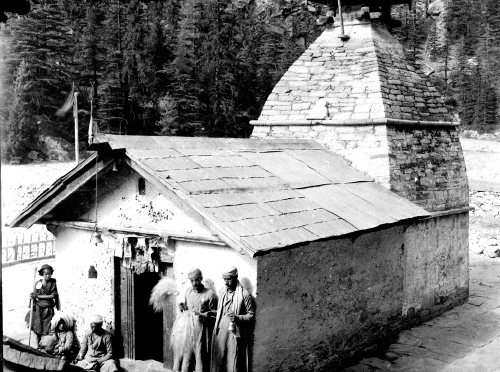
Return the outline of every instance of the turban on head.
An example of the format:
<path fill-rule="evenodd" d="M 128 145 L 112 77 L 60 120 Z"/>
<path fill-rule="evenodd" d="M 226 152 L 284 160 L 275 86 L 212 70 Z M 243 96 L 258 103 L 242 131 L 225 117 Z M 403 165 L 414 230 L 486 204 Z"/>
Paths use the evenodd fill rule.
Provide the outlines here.
<path fill-rule="evenodd" d="M 95 315 L 91 317 L 90 322 L 91 323 L 101 324 L 103 323 L 103 319 L 102 316 L 98 315 Z"/>
<path fill-rule="evenodd" d="M 56 329 L 56 328 L 60 321 L 63 321 L 68 329 L 73 329 L 74 323 L 74 317 L 70 314 L 60 311 L 56 313 L 55 314 L 51 321 L 51 329 Z"/>
<path fill-rule="evenodd" d="M 223 277 L 227 276 L 229 277 L 233 277 L 238 275 L 238 271 L 236 267 L 232 265 L 229 265 L 223 270 L 222 275 Z"/>
<path fill-rule="evenodd" d="M 188 275 L 188 277 L 189 279 L 200 278 L 201 280 L 202 276 L 202 272 L 197 268 L 193 268 L 189 270 Z"/>

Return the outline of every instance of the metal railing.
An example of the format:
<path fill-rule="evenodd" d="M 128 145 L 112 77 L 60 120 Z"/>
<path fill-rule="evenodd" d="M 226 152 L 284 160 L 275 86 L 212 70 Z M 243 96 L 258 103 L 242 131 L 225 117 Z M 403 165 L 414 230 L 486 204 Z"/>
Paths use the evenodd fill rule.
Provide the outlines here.
<path fill-rule="evenodd" d="M 55 257 L 55 237 L 48 232 L 41 232 L 35 233 L 27 232 L 12 234 L 5 234 L 2 238 L 2 267 L 8 266 L 20 263 Z"/>

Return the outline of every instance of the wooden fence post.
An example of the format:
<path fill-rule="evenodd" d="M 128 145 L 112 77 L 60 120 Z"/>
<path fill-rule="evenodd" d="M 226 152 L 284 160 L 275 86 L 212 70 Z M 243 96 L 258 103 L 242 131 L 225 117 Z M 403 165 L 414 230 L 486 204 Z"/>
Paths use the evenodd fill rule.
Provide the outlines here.
<path fill-rule="evenodd" d="M 18 253 L 18 237 L 16 233 L 15 237 L 14 252 L 14 261 L 17 261 Z"/>
<path fill-rule="evenodd" d="M 48 240 L 47 238 L 47 234 L 45 231 L 44 238 L 44 242 L 45 240 L 44 246 L 44 250 L 43 255 L 45 256 L 47 252 L 47 243 L 48 245 L 47 240 Z"/>
<path fill-rule="evenodd" d="M 28 246 L 28 258 L 32 258 L 32 252 L 31 254 L 32 246 L 33 236 L 30 232 L 29 237 L 29 242 L 30 244 Z"/>

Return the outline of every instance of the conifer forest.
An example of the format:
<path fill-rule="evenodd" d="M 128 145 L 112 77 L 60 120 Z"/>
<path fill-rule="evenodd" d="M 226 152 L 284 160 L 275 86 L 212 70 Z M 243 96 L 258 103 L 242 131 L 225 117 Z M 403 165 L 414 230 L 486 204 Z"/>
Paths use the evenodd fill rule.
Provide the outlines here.
<path fill-rule="evenodd" d="M 67 100 L 77 91 L 81 146 L 84 149 L 91 115 L 100 132 L 122 134 L 229 137 L 248 137 L 252 131 L 249 121 L 258 118 L 261 108 L 276 83 L 293 62 L 324 29 L 315 20 L 327 10 L 327 6 L 304 0 L 38 0 L 28 15 L 13 15 L 0 28 L 0 120 L 2 132 L 2 159 L 23 158 L 33 151 L 44 153 L 42 138 L 48 137 L 72 143 L 74 136 L 73 114 Z M 498 0 L 414 0 L 413 8 L 403 5 L 392 7 L 392 19 L 401 23 L 392 30 L 404 45 L 409 58 L 429 75 L 464 129 L 472 129 L 483 133 L 499 131 L 500 7 Z"/>

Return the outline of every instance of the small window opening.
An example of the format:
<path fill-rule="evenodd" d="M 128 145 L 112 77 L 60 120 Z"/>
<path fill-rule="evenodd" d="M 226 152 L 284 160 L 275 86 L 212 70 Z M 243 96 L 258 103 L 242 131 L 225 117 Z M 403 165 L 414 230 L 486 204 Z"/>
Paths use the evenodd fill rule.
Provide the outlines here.
<path fill-rule="evenodd" d="M 91 265 L 88 271 L 88 278 L 93 278 L 93 279 L 97 278 L 98 274 L 97 275 L 97 271 L 93 265 Z"/>
<path fill-rule="evenodd" d="M 144 178 L 139 178 L 138 181 L 138 185 L 139 195 L 145 195 L 146 193 L 146 182 Z"/>

